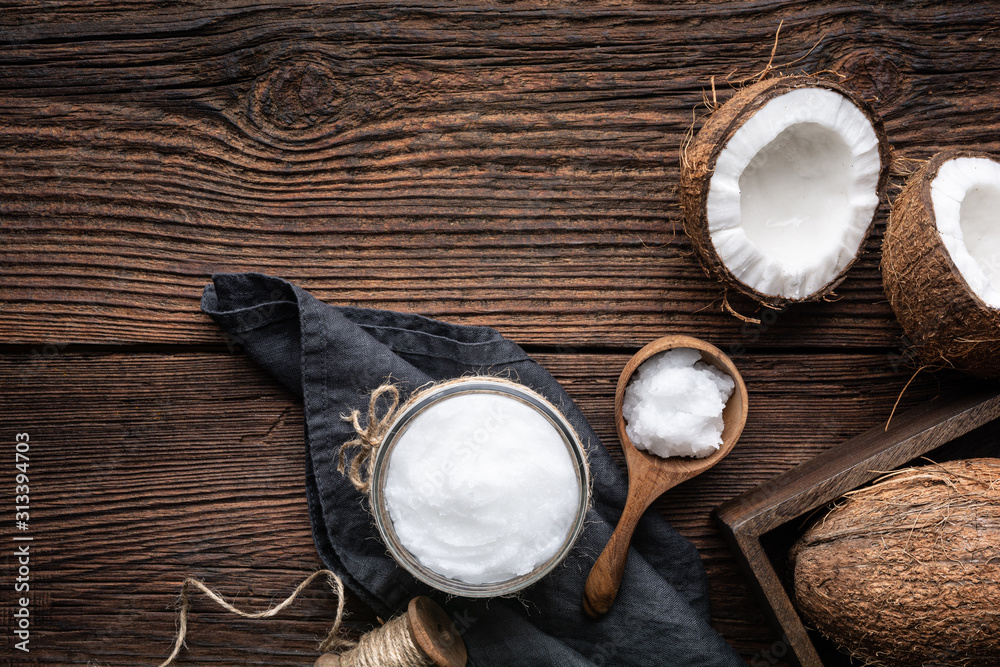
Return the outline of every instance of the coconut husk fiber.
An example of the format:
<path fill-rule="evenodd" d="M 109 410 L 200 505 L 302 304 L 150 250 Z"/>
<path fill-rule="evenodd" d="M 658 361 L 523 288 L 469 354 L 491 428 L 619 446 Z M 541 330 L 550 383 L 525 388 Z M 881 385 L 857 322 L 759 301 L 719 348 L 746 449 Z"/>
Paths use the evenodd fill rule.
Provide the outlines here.
<path fill-rule="evenodd" d="M 922 364 L 933 367 L 952 367 L 985 378 L 1000 378 L 1000 310 L 990 307 L 971 290 L 959 271 L 938 234 L 931 195 L 931 184 L 943 163 L 959 157 L 980 157 L 996 160 L 989 155 L 965 150 L 948 150 L 937 154 L 910 177 L 893 205 L 883 244 L 881 269 L 885 291 L 895 313 Z"/>
<path fill-rule="evenodd" d="M 774 76 L 741 89 L 731 98 L 712 113 L 689 145 L 681 149 L 680 198 L 684 216 L 684 227 L 709 277 L 736 289 L 759 303 L 774 308 L 781 308 L 791 303 L 815 301 L 829 297 L 841 282 L 861 251 L 863 243 L 854 259 L 830 282 L 815 292 L 803 298 L 796 299 L 764 294 L 741 282 L 724 264 L 716 251 L 709 234 L 706 204 L 711 180 L 717 159 L 732 136 L 746 121 L 772 99 L 799 88 L 824 88 L 843 95 L 858 107 L 869 120 L 878 138 L 881 167 L 877 189 L 880 200 L 884 197 L 891 160 L 891 150 L 881 119 L 864 100 L 834 82 L 815 76 Z M 865 239 L 870 234 L 875 216 L 865 233 Z"/>
<path fill-rule="evenodd" d="M 1000 475 L 1000 460 L 983 458 L 949 462 L 902 470 L 886 476 L 882 481 L 844 497 L 838 506 L 805 532 L 789 553 L 796 606 L 811 625 L 865 664 L 899 667 L 941 665 L 980 667 L 1000 665 Z"/>

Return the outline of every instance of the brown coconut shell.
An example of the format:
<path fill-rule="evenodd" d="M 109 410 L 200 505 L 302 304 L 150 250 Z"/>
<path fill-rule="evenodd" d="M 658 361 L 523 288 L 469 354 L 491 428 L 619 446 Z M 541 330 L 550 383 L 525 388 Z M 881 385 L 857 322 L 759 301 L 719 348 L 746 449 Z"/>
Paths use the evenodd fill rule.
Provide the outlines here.
<path fill-rule="evenodd" d="M 816 292 L 801 299 L 795 299 L 763 294 L 741 282 L 723 263 L 715 249 L 708 232 L 707 201 L 710 181 L 717 159 L 734 133 L 751 117 L 768 102 L 774 98 L 799 88 L 824 88 L 842 95 L 855 104 L 869 120 L 878 138 L 881 166 L 877 188 L 879 199 L 884 197 L 891 160 L 891 149 L 881 118 L 863 99 L 835 83 L 816 76 L 787 76 L 767 79 L 741 89 L 708 118 L 689 146 L 681 151 L 680 196 L 684 219 L 684 228 L 700 258 L 704 269 L 710 277 L 736 289 L 762 304 L 777 308 L 793 303 L 815 301 L 830 296 L 860 255 L 863 248 L 863 240 L 855 258 L 832 280 Z M 865 239 L 870 234 L 874 221 L 874 216 L 865 234 Z"/>
<path fill-rule="evenodd" d="M 981 377 L 1000 378 L 1000 310 L 992 308 L 973 292 L 955 264 L 937 232 L 930 186 L 944 162 L 960 157 L 980 157 L 998 161 L 990 155 L 964 150 L 947 150 L 937 154 L 909 178 L 893 205 L 883 243 L 881 268 L 884 288 L 894 311 L 921 362 L 931 367 L 950 366 Z"/>
<path fill-rule="evenodd" d="M 934 665 L 995 666 L 1000 662 L 1000 459 L 970 459 L 907 469 L 850 495 L 802 535 L 790 552 L 795 603 L 807 621 L 847 652 L 869 664 L 897 667 Z"/>

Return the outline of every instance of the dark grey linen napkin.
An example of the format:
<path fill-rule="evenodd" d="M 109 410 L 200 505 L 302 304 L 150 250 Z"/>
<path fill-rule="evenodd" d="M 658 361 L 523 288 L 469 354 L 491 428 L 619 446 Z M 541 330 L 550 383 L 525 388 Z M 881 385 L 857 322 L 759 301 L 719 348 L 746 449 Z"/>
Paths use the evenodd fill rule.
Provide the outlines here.
<path fill-rule="evenodd" d="M 304 401 L 307 499 L 315 542 L 323 562 L 345 580 L 345 586 L 385 619 L 402 610 L 414 595 L 428 594 L 447 607 L 467 645 L 470 665 L 481 667 L 522 665 L 544 667 L 615 665 L 729 666 L 746 664 L 709 625 L 708 592 L 703 568 L 694 546 L 654 512 L 647 513 L 636 531 L 618 598 L 608 615 L 595 622 L 582 613 L 582 591 L 593 562 L 605 546 L 624 505 L 628 483 L 579 410 L 557 382 L 516 345 L 491 328 L 456 326 L 412 314 L 326 305 L 290 282 L 260 274 L 216 274 L 203 293 L 202 308 L 250 357 Z M 505 374 L 544 395 L 566 415 L 588 448 L 594 496 L 582 537 L 564 564 L 517 597 L 488 600 L 448 599 L 419 583 L 390 557 L 380 539 L 364 497 L 335 469 L 340 446 L 354 436 L 351 426 L 339 417 L 355 408 L 366 411 L 371 391 L 389 377 L 405 395 L 426 382 L 471 374 Z"/>

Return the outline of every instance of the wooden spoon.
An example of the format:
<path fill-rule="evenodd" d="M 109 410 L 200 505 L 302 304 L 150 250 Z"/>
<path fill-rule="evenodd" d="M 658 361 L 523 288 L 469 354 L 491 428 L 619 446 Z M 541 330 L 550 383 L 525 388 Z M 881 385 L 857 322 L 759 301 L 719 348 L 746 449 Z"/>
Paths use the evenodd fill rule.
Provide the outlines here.
<path fill-rule="evenodd" d="M 615 397 L 616 427 L 628 466 L 629 486 L 626 504 L 622 516 L 607 545 L 595 563 L 585 585 L 583 604 L 586 615 L 596 619 L 607 613 L 615 599 L 620 585 L 630 542 L 638 520 L 653 501 L 667 490 L 701 473 L 714 465 L 729 453 L 740 436 L 747 418 L 748 395 L 743 379 L 730 359 L 715 346 L 696 338 L 680 335 L 671 335 L 653 341 L 632 357 L 620 375 Z M 675 457 L 663 458 L 637 449 L 627 436 L 622 408 L 625 389 L 637 367 L 652 356 L 673 348 L 692 348 L 699 351 L 704 361 L 715 366 L 733 378 L 736 386 L 723 411 L 723 441 L 718 451 L 704 458 Z"/>

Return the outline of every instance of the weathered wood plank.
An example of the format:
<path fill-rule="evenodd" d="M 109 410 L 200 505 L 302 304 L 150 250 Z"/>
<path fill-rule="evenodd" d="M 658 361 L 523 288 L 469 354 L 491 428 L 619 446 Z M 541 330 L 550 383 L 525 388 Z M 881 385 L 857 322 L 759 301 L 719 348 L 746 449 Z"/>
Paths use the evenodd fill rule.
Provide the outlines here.
<path fill-rule="evenodd" d="M 79 354 L 54 351 L 50 354 L 0 355 L 0 436 L 12 452 L 14 433 L 30 433 L 31 514 L 34 639 L 27 664 L 157 664 L 170 650 L 177 587 L 185 576 L 199 576 L 245 605 L 260 608 L 285 594 L 304 574 L 320 566 L 312 544 L 304 498 L 302 416 L 299 404 L 240 354 Z M 879 355 L 842 353 L 823 355 L 778 354 L 736 358 L 750 390 L 750 417 L 743 437 L 731 455 L 714 469 L 664 495 L 654 506 L 698 545 L 710 577 L 714 623 L 749 659 L 770 647 L 774 640 L 708 514 L 715 506 L 754 485 L 867 428 L 883 423 L 908 376 Z M 334 610 L 332 596 L 317 586 L 304 603 L 274 622 L 237 622 L 198 599 L 185 664 L 305 665 Z M 537 355 L 565 386 L 620 461 L 612 417 L 614 386 L 628 355 L 564 354 Z M 931 397 L 958 379 L 945 374 L 939 379 L 919 376 L 902 401 L 903 409 Z M 11 507 L 11 487 L 3 486 L 0 501 Z M 358 621 L 372 618 L 359 610 Z"/>
<path fill-rule="evenodd" d="M 840 2 L 717 2 L 680 6 L 514 2 L 498 7 L 392 3 L 317 5 L 296 1 L 261 7 L 237 3 L 5 3 L 0 16 L 0 335 L 9 342 L 205 343 L 219 336 L 197 309 L 199 290 L 213 271 L 254 269 L 293 278 L 329 301 L 414 311 L 459 322 L 492 325 L 522 343 L 634 347 L 666 332 L 712 334 L 725 345 L 746 342 L 741 323 L 719 312 L 719 287 L 706 280 L 681 230 L 676 190 L 678 147 L 714 75 L 721 99 L 729 94 L 723 78 L 739 79 L 766 65 L 778 23 L 784 20 L 778 58 L 810 71 L 837 70 L 881 109 L 900 155 L 924 157 L 943 145 L 969 144 L 1000 151 L 995 99 L 1000 40 L 990 21 L 1000 9 L 980 3 L 914 3 L 891 9 Z M 877 266 L 878 233 L 833 303 L 798 308 L 780 318 L 755 344 L 769 346 L 895 346 L 901 336 L 882 293 Z"/>

